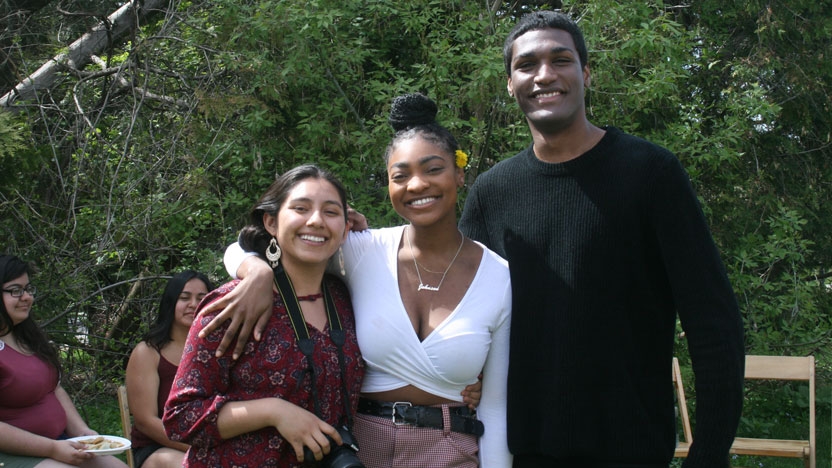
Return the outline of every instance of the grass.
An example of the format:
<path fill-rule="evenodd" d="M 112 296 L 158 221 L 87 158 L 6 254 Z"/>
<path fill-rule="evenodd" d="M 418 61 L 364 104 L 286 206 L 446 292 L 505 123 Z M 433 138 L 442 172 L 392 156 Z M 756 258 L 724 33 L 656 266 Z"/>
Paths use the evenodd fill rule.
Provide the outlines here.
<path fill-rule="evenodd" d="M 116 395 L 114 393 L 112 398 L 100 397 L 93 401 L 86 401 L 79 406 L 79 410 L 90 428 L 101 434 L 117 435 L 121 436 L 123 432 L 121 427 L 119 410 Z"/>
<path fill-rule="evenodd" d="M 123 436 L 123 431 L 121 425 L 120 413 L 116 394 L 113 392 L 112 396 L 100 395 L 93 399 L 77 403 L 79 411 L 89 427 L 102 435 L 108 435 Z M 126 458 L 123 453 L 115 456 L 126 463 Z"/>

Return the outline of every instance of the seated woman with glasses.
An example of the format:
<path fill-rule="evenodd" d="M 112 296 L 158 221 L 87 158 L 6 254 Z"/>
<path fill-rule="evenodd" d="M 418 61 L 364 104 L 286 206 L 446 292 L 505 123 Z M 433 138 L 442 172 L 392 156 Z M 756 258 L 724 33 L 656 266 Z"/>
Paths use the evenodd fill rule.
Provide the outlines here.
<path fill-rule="evenodd" d="M 83 468 L 119 468 L 127 466 L 113 456 L 96 456 L 85 451 L 82 443 L 65 439 L 72 437 L 98 434 L 87 426 L 67 393 L 60 385 L 61 368 L 57 350 L 30 315 L 36 289 L 29 281 L 30 266 L 16 256 L 0 254 L 0 280 L 2 284 L 2 300 L 0 304 L 0 403 L 0 464 L 6 468 L 21 467 L 57 468 L 79 466 Z"/>

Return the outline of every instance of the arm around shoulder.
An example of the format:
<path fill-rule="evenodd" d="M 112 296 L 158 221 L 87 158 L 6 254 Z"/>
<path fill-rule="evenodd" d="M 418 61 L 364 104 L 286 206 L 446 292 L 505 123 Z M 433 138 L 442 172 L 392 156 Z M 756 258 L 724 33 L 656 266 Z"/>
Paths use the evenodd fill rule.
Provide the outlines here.
<path fill-rule="evenodd" d="M 219 311 L 215 318 L 200 332 L 200 337 L 204 337 L 219 327 L 223 323 L 230 320 L 230 324 L 217 350 L 218 356 L 222 356 L 235 338 L 237 342 L 233 355 L 234 359 L 238 359 L 253 330 L 255 340 L 259 340 L 271 314 L 271 309 L 273 301 L 272 291 L 273 285 L 273 272 L 270 266 L 257 256 L 245 256 L 233 272 L 243 278 L 232 291 L 220 298 L 204 306 L 200 311 L 200 315 Z"/>
<path fill-rule="evenodd" d="M 238 270 L 247 258 L 257 255 L 254 253 L 245 251 L 237 241 L 227 246 L 223 259 L 226 270 L 232 278 L 240 278 Z"/>

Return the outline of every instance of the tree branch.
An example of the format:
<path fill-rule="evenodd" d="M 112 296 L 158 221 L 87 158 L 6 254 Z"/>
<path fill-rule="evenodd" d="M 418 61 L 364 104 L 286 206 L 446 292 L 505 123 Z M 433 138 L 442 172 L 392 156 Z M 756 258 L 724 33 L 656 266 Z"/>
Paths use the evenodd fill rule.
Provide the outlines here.
<path fill-rule="evenodd" d="M 58 73 L 64 66 L 73 69 L 82 69 L 91 59 L 92 55 L 99 54 L 115 41 L 123 37 L 135 27 L 138 21 L 154 10 L 159 10 L 169 0 L 145 0 L 143 6 L 138 6 L 139 2 L 135 0 L 131 0 L 107 17 L 104 21 L 70 45 L 67 52 L 55 56 L 33 73 L 23 80 L 10 91 L 0 98 L 0 107 L 10 107 L 18 100 L 27 100 L 37 97 L 38 91 L 51 89 L 59 78 Z"/>

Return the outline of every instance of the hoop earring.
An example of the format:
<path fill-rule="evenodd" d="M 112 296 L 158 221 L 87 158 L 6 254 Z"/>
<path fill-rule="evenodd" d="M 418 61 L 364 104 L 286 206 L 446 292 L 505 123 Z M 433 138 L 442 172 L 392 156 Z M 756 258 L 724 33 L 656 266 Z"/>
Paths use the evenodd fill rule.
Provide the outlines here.
<path fill-rule="evenodd" d="M 339 247 L 339 262 L 340 272 L 341 276 L 345 276 L 346 272 L 345 271 L 345 263 L 342 248 Z"/>
<path fill-rule="evenodd" d="M 279 264 L 279 260 L 281 256 L 281 250 L 277 243 L 276 238 L 273 236 L 266 250 L 265 255 L 272 269 L 276 268 Z"/>

